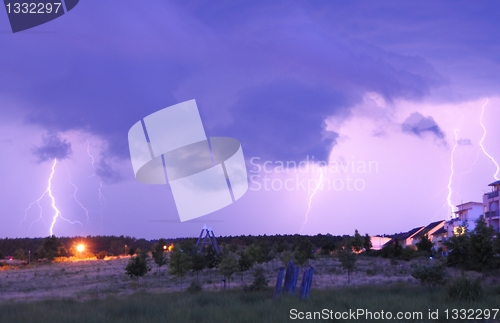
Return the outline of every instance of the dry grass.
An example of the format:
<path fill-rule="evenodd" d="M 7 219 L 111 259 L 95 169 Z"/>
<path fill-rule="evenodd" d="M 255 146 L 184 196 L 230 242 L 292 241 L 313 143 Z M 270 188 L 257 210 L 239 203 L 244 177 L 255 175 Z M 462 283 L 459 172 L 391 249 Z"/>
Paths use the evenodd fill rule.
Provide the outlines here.
<path fill-rule="evenodd" d="M 14 266 L 0 266 L 0 301 L 17 300 L 21 301 L 60 298 L 79 300 L 105 297 L 110 295 L 123 296 L 139 291 L 158 293 L 177 291 L 181 290 L 180 281 L 167 274 L 167 266 L 162 266 L 159 276 L 153 263 L 151 263 L 152 271 L 140 279 L 132 279 L 125 275 L 124 269 L 130 257 L 113 257 L 102 260 L 86 260 L 57 262 L 45 264 L 32 264 L 23 266 L 11 261 Z M 429 263 L 433 260 L 423 259 L 416 259 L 409 262 L 402 261 L 395 264 L 388 259 L 365 257 L 359 257 L 356 271 L 351 278 L 351 285 L 360 286 L 368 285 L 373 286 L 401 285 L 410 286 L 419 284 L 411 275 L 411 263 Z M 313 288 L 324 289 L 347 286 L 347 275 L 336 258 L 328 257 L 319 257 L 310 261 L 310 265 L 315 266 L 315 275 L 313 281 Z M 222 288 L 220 275 L 215 269 L 209 270 L 205 269 L 198 277 L 205 290 L 218 290 Z M 235 273 L 229 288 L 238 288 L 245 284 L 251 283 L 253 270 L 243 273 L 243 281 L 241 273 Z M 270 281 L 270 285 L 274 285 L 278 268 L 282 265 L 277 259 L 263 265 Z M 183 290 L 196 278 L 195 274 L 190 273 L 183 279 Z M 457 274 L 451 269 L 452 275 Z"/>

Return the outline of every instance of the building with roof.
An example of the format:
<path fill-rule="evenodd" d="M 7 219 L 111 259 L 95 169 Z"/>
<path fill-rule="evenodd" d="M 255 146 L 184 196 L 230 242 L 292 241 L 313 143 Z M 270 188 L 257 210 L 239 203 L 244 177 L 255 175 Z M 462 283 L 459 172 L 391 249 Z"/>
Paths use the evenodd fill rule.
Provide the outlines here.
<path fill-rule="evenodd" d="M 382 247 L 395 243 L 396 239 L 400 243 L 402 247 L 410 246 L 414 245 L 412 243 L 415 236 L 418 233 L 425 228 L 423 225 L 422 227 L 418 227 L 414 228 L 409 231 L 393 235 L 390 240 L 384 243 Z"/>
<path fill-rule="evenodd" d="M 439 229 L 434 232 L 432 236 L 432 240 L 435 249 L 438 250 L 444 247 L 444 242 L 446 241 L 448 232 L 447 233 L 447 228 L 445 228 L 446 222 L 444 222 L 444 225 Z"/>
<path fill-rule="evenodd" d="M 419 242 L 424 235 L 427 235 L 430 241 L 432 241 L 434 245 L 434 233 L 443 228 L 446 221 L 445 220 L 441 220 L 439 221 L 433 222 L 424 227 L 424 228 L 415 234 L 412 238 L 412 244 L 415 245 Z"/>
<path fill-rule="evenodd" d="M 458 228 L 462 227 L 467 225 L 469 232 L 475 228 L 475 222 L 480 218 L 483 213 L 483 203 L 470 201 L 470 202 L 464 203 L 457 205 L 457 210 L 454 217 L 446 223 L 445 227 L 447 231 L 447 238 L 454 236 L 457 232 Z"/>
<path fill-rule="evenodd" d="M 418 233 L 422 231 L 425 227 L 423 226 L 421 227 L 417 227 L 412 229 L 398 238 L 402 246 L 404 247 L 413 245 L 413 241 Z"/>
<path fill-rule="evenodd" d="M 383 236 L 371 236 L 370 239 L 371 239 L 372 247 L 373 250 L 378 250 L 382 249 L 385 244 L 391 240 L 391 238 Z"/>
<path fill-rule="evenodd" d="M 489 184 L 488 186 L 492 187 L 492 191 L 483 195 L 483 208 L 485 220 L 487 224 L 493 227 L 496 232 L 500 232 L 500 225 L 499 220 L 500 222 L 499 211 L 499 202 L 500 196 L 499 198 L 500 186 L 500 180 L 494 182 Z"/>

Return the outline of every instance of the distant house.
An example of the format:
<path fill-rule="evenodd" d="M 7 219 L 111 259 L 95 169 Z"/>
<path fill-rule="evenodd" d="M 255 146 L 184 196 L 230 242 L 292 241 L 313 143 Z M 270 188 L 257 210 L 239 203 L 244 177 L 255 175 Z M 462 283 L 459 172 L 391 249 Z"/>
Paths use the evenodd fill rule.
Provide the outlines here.
<path fill-rule="evenodd" d="M 413 229 L 407 232 L 400 233 L 392 236 L 390 240 L 383 245 L 383 247 L 387 246 L 387 245 L 395 243 L 395 240 L 398 240 L 402 247 L 411 246 L 414 238 L 417 233 L 424 229 L 423 225 L 422 227 L 413 228 Z"/>
<path fill-rule="evenodd" d="M 457 206 L 457 210 L 453 218 L 447 222 L 445 226 L 447 230 L 447 237 L 449 238 L 455 235 L 459 227 L 465 226 L 467 223 L 468 230 L 470 231 L 474 229 L 476 220 L 480 218 L 483 213 L 483 203 L 477 202 L 468 202 L 458 205 Z"/>
<path fill-rule="evenodd" d="M 425 227 L 421 226 L 423 227 L 418 227 L 414 228 L 401 236 L 398 238 L 400 243 L 404 247 L 413 245 L 413 241 L 418 233 L 422 231 Z"/>
<path fill-rule="evenodd" d="M 500 222 L 499 211 L 499 202 L 500 196 L 499 198 L 500 186 L 500 180 L 489 184 L 488 186 L 492 187 L 492 191 L 483 195 L 483 206 L 484 216 L 487 224 L 493 227 L 496 232 L 500 232 L 500 225 L 499 220 Z"/>
<path fill-rule="evenodd" d="M 443 225 L 442 227 L 434 232 L 432 236 L 432 241 L 435 248 L 437 250 L 444 247 L 444 244 L 442 244 L 446 241 L 447 237 L 447 230 Z"/>
<path fill-rule="evenodd" d="M 385 241 L 379 240 L 383 247 L 394 243 L 396 238 L 403 247 L 410 246 L 415 246 L 426 233 L 436 249 L 443 248 L 446 240 L 456 235 L 459 229 L 466 225 L 469 231 L 475 230 L 476 221 L 483 216 L 488 225 L 493 227 L 495 231 L 500 233 L 500 179 L 488 185 L 492 188 L 491 192 L 483 194 L 483 202 L 475 202 L 471 201 L 457 205 L 457 211 L 454 212 L 454 216 L 448 221 L 442 220 L 431 223 L 424 227 L 417 227 L 407 232 L 403 232 L 398 234 L 392 235 L 390 241 Z M 375 247 L 374 241 L 377 241 L 376 237 L 372 237 L 372 243 Z"/>
<path fill-rule="evenodd" d="M 373 250 L 378 250 L 382 249 L 385 244 L 391 240 L 391 238 L 390 237 L 380 236 L 371 236 L 370 239 L 371 239 L 372 247 Z"/>
<path fill-rule="evenodd" d="M 446 221 L 442 220 L 434 222 L 433 222 L 429 224 L 421 230 L 414 235 L 412 239 L 412 244 L 416 246 L 416 245 L 421 239 L 426 233 L 429 239 L 429 240 L 433 242 L 434 245 L 435 239 L 434 234 L 438 231 L 443 228 Z"/>

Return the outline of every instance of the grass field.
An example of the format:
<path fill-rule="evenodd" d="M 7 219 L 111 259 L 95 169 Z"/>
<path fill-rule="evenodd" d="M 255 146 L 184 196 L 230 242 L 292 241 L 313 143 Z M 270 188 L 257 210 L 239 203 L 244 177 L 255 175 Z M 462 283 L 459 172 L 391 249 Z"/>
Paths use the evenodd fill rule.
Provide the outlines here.
<path fill-rule="evenodd" d="M 500 288 L 496 273 L 485 279 L 486 295 L 482 300 L 470 303 L 464 303 L 448 300 L 445 287 L 436 288 L 432 291 L 422 286 L 410 275 L 412 263 L 429 264 L 429 259 L 416 259 L 411 262 L 392 262 L 388 259 L 365 257 L 359 257 L 357 269 L 352 278 L 352 286 L 347 286 L 346 273 L 334 257 L 319 257 L 310 263 L 316 268 L 310 299 L 300 301 L 297 296 L 284 296 L 274 301 L 271 287 L 266 292 L 244 293 L 241 282 L 249 284 L 252 280 L 252 269 L 242 276 L 235 273 L 229 289 L 221 290 L 220 275 L 215 269 L 203 271 L 198 278 L 204 290 L 197 293 L 189 293 L 185 289 L 196 276 L 190 273 L 185 277 L 182 289 L 179 280 L 166 274 L 166 268 L 162 268 L 159 276 L 154 269 L 143 278 L 131 279 L 125 275 L 124 269 L 129 257 L 103 260 L 91 260 L 60 262 L 24 266 L 6 265 L 0 268 L 0 322 L 194 322 L 291 322 L 295 312 L 318 312 L 324 309 L 333 311 L 332 316 L 345 311 L 367 310 L 373 313 L 390 312 L 394 315 L 398 312 L 422 313 L 420 317 L 390 321 L 397 322 L 457 322 L 452 318 L 453 309 L 490 309 L 500 308 Z M 278 267 L 282 265 L 278 260 L 264 265 L 270 286 L 274 284 Z M 329 320 L 313 319 L 308 321 L 381 322 L 361 316 L 358 320 Z M 440 320 L 429 320 L 429 309 L 433 311 L 439 310 Z M 500 322 L 500 313 L 495 320 L 476 320 L 480 322 Z M 448 268 L 449 275 L 458 275 L 458 271 Z M 444 311 L 448 309 L 448 320 Z M 478 273 L 468 273 L 470 277 Z"/>
<path fill-rule="evenodd" d="M 122 297 L 111 297 L 83 301 L 67 300 L 49 300 L 26 302 L 0 303 L 0 322 L 50 322 L 54 323 L 65 322 L 121 322 L 125 323 L 148 322 L 230 322 L 246 323 L 263 322 L 276 323 L 293 321 L 290 317 L 290 310 L 295 309 L 302 312 L 312 312 L 327 309 L 339 312 L 361 309 L 366 309 L 373 313 L 383 311 L 386 315 L 389 310 L 394 316 L 396 312 L 422 312 L 422 317 L 391 321 L 400 322 L 470 322 L 475 320 L 451 320 L 452 309 L 491 309 L 500 306 L 500 288 L 488 288 L 486 297 L 481 301 L 469 303 L 452 302 L 447 299 L 443 288 L 432 291 L 419 286 L 395 286 L 364 286 L 317 290 L 312 290 L 309 300 L 300 300 L 295 296 L 283 296 L 277 300 L 272 300 L 272 290 L 256 293 L 246 293 L 238 289 L 226 291 L 204 291 L 192 294 L 187 292 L 178 292 L 155 294 L 140 292 Z M 434 312 L 437 308 L 441 314 L 439 320 L 428 319 L 429 308 Z M 380 322 L 380 320 L 370 320 L 363 316 L 356 321 L 365 322 Z M 308 322 L 330 322 L 334 320 L 312 319 Z M 445 318 L 445 309 L 449 310 L 449 319 Z M 341 322 L 352 322 L 357 320 L 335 320 Z M 478 322 L 499 322 L 491 319 Z"/>

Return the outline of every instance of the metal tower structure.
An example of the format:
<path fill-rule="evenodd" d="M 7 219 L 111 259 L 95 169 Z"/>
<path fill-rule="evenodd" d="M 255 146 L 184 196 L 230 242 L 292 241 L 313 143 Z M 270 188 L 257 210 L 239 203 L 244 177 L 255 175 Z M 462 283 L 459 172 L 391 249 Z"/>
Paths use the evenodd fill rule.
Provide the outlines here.
<path fill-rule="evenodd" d="M 200 254 L 206 244 L 210 244 L 212 247 L 217 253 L 221 253 L 221 251 L 215 236 L 211 228 L 209 226 L 208 228 L 204 225 L 198 239 L 196 243 L 196 247 L 198 251 Z"/>

